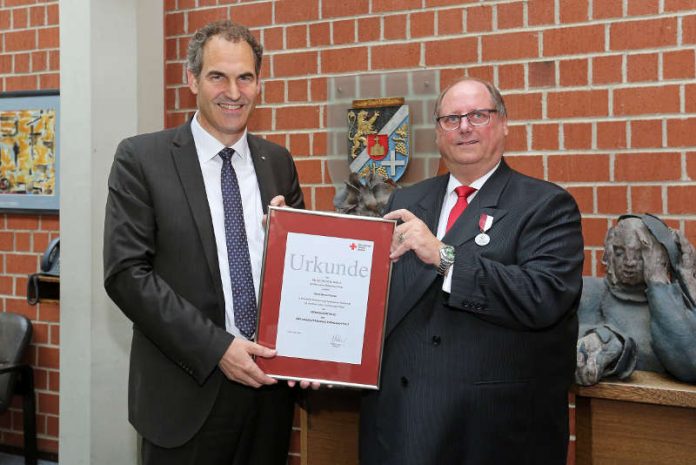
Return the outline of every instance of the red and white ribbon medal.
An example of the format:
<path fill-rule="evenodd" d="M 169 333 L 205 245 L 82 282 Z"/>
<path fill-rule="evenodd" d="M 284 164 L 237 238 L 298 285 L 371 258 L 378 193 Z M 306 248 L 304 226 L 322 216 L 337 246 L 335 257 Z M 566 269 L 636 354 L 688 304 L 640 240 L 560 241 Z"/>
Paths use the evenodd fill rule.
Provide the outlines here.
<path fill-rule="evenodd" d="M 479 246 L 483 246 L 487 245 L 490 241 L 490 236 L 486 233 L 491 227 L 495 218 L 486 214 L 481 214 L 479 221 L 480 232 L 475 238 L 475 243 Z"/>

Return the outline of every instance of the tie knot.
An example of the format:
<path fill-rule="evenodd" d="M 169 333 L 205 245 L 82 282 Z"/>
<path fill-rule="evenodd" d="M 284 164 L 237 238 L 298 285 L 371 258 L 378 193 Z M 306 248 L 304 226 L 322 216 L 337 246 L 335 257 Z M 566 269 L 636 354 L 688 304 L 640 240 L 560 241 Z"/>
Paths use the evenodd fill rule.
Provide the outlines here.
<path fill-rule="evenodd" d="M 463 185 L 456 188 L 455 187 L 455 191 L 458 197 L 462 197 L 466 198 L 475 191 L 478 189 L 468 186 Z"/>
<path fill-rule="evenodd" d="M 234 149 L 227 147 L 226 147 L 219 152 L 219 156 L 226 162 L 231 160 L 232 155 L 235 153 Z"/>

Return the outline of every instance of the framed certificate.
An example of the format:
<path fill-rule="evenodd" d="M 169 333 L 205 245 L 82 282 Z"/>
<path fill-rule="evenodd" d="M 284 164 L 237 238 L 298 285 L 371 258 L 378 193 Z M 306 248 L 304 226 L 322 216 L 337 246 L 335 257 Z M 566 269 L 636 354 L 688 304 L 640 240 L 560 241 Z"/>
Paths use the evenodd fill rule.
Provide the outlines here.
<path fill-rule="evenodd" d="M 378 389 L 391 267 L 389 255 L 391 241 L 396 222 L 384 219 L 274 207 L 269 207 L 257 334 L 257 343 L 277 350 L 277 356 L 271 359 L 258 357 L 256 361 L 260 368 L 270 376 L 281 379 L 305 379 L 327 384 Z"/>

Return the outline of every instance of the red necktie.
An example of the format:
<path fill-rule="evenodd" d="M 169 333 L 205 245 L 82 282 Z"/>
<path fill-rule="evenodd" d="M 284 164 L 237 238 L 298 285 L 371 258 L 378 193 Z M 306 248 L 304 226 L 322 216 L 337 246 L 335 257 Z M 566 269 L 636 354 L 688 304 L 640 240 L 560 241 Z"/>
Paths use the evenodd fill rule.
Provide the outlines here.
<path fill-rule="evenodd" d="M 463 185 L 454 189 L 458 197 L 458 198 L 456 203 L 450 212 L 447 223 L 446 232 L 448 232 L 452 226 L 456 221 L 461 214 L 468 206 L 467 197 L 475 191 L 477 190 L 472 187 Z"/>

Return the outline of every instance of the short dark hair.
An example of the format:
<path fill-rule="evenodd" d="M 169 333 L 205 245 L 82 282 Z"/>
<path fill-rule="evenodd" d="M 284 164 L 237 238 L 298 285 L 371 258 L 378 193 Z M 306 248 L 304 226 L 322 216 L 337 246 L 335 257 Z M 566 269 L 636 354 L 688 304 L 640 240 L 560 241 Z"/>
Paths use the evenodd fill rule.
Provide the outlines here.
<path fill-rule="evenodd" d="M 434 108 L 434 117 L 437 118 L 439 114 L 441 103 L 446 93 L 454 86 L 462 82 L 470 81 L 473 82 L 478 82 L 484 85 L 488 91 L 493 105 L 497 111 L 498 115 L 502 117 L 507 117 L 507 112 L 503 97 L 499 90 L 494 85 L 488 81 L 478 78 L 465 76 L 458 79 L 446 87 L 439 95 Z"/>
<path fill-rule="evenodd" d="M 197 79 L 200 75 L 203 64 L 203 48 L 210 38 L 220 35 L 226 40 L 236 42 L 244 41 L 248 43 L 253 50 L 255 61 L 255 69 L 257 77 L 259 75 L 262 61 L 263 49 L 251 32 L 246 27 L 228 20 L 222 20 L 207 24 L 196 31 L 189 44 L 187 54 L 187 67 Z"/>

